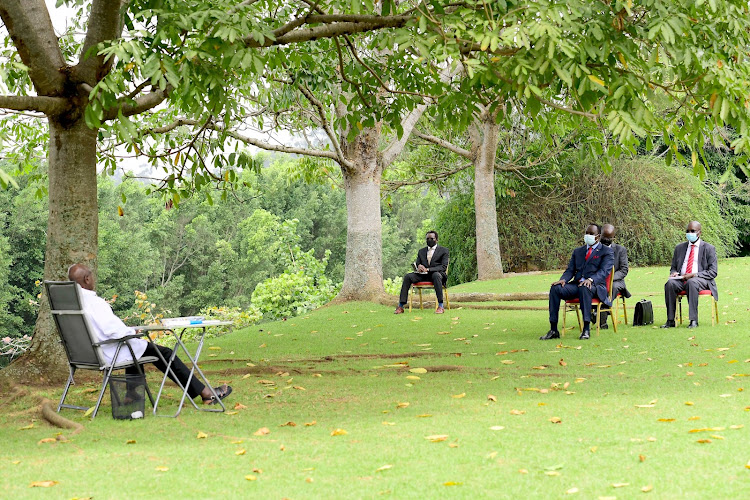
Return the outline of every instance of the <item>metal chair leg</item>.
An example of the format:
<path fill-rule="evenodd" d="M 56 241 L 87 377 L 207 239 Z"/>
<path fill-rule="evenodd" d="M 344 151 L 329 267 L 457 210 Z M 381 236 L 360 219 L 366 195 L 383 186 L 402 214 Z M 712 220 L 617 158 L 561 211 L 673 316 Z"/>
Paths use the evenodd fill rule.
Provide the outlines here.
<path fill-rule="evenodd" d="M 59 413 L 60 409 L 64 406 L 64 402 L 68 393 L 70 387 L 74 382 L 73 376 L 75 372 L 75 368 L 69 365 L 69 376 L 61 398 L 58 406 L 56 412 Z M 66 405 L 66 407 L 68 406 L 70 405 Z"/>

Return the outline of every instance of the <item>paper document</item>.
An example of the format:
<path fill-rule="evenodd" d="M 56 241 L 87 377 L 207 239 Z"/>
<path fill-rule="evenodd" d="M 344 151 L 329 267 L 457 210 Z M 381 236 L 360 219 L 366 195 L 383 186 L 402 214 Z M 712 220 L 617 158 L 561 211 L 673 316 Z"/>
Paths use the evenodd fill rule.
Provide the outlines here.
<path fill-rule="evenodd" d="M 416 273 L 421 274 L 428 274 L 428 272 L 425 272 L 419 271 L 416 263 L 413 263 L 413 267 Z"/>
<path fill-rule="evenodd" d="M 680 275 L 681 276 L 676 276 L 668 278 L 670 279 L 676 280 L 680 280 L 684 279 L 684 277 Z"/>

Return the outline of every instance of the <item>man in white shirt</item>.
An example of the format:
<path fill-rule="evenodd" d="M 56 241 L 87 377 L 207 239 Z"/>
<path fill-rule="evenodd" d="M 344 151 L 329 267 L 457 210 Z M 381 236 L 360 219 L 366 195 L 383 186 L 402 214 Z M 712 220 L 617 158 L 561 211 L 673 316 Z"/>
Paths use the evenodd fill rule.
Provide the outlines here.
<path fill-rule="evenodd" d="M 714 246 L 700 239 L 701 231 L 701 224 L 696 221 L 691 221 L 686 228 L 686 241 L 676 246 L 673 256 L 669 279 L 665 284 L 665 299 L 667 311 L 667 321 L 661 328 L 671 328 L 675 326 L 676 297 L 679 292 L 685 291 L 688 299 L 690 322 L 688 328 L 698 328 L 698 303 L 700 290 L 711 290 L 714 299 L 718 301 L 718 291 L 714 280 L 718 273 L 718 269 L 716 251 Z"/>
<path fill-rule="evenodd" d="M 68 275 L 69 279 L 76 282 L 81 288 L 82 307 L 97 339 L 101 341 L 120 338 L 135 334 L 135 330 L 125 325 L 114 313 L 110 305 L 103 299 L 97 296 L 94 290 L 95 282 L 93 274 L 89 268 L 81 264 L 74 264 L 69 268 Z M 154 344 L 143 339 L 136 339 L 127 340 L 136 357 L 140 358 L 145 355 L 158 357 L 157 348 L 161 353 L 162 357 L 167 360 L 172 356 L 172 349 Z M 205 404 L 216 404 L 210 389 L 204 386 L 194 375 L 188 385 L 188 393 L 193 399 L 200 395 Z M 169 378 L 185 387 L 190 374 L 190 369 L 176 356 L 172 363 Z M 109 363 L 113 360 L 116 349 L 116 344 L 101 345 L 101 352 Z M 232 387 L 225 384 L 214 389 L 220 400 L 232 393 Z M 118 362 L 133 360 L 129 349 L 123 347 L 118 354 Z M 160 360 L 153 363 L 162 372 L 166 372 L 166 364 Z M 127 374 L 138 375 L 138 370 L 134 367 L 126 369 Z"/>

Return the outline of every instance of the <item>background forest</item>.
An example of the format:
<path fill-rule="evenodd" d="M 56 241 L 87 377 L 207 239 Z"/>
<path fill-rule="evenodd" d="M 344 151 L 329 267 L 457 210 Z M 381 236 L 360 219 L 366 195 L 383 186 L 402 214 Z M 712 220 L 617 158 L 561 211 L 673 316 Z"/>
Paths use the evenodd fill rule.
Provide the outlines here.
<path fill-rule="evenodd" d="M 258 169 L 246 169 L 238 189 L 227 194 L 225 202 L 208 202 L 221 196 L 185 198 L 179 204 L 167 203 L 140 180 L 103 177 L 99 179 L 99 294 L 113 301 L 114 310 L 122 316 L 211 314 L 210 308 L 221 308 L 222 315 L 242 314 L 247 322 L 291 316 L 318 307 L 334 297 L 343 278 L 346 241 L 346 209 L 344 192 L 334 177 L 315 182 L 302 178 L 298 157 L 260 153 L 252 160 Z M 579 244 L 582 228 L 588 221 L 611 222 L 619 228 L 618 241 L 628 247 L 631 265 L 663 264 L 669 261 L 674 245 L 682 239 L 686 213 L 703 223 L 704 238 L 716 245 L 721 257 L 746 253 L 750 247 L 750 196 L 746 177 L 733 165 L 733 157 L 717 150 L 708 152 L 712 167 L 705 181 L 694 176 L 691 168 L 665 165 L 662 159 L 649 155 L 614 161 L 612 173 L 592 164 L 574 147 L 524 173 L 499 173 L 496 178 L 500 240 L 505 272 L 564 267 L 571 248 Z M 383 271 L 387 290 L 395 294 L 428 229 L 438 230 L 441 244 L 451 249 L 450 281 L 454 284 L 476 279 L 472 171 L 466 170 L 445 181 L 385 191 L 382 205 Z M 47 213 L 44 175 L 18 176 L 19 188 L 0 191 L 0 329 L 3 336 L 16 337 L 33 332 L 42 277 Z M 409 169 L 410 162 L 424 161 L 426 145 L 412 148 L 391 175 L 394 179 Z M 136 298 L 135 290 L 146 293 L 146 300 Z"/>

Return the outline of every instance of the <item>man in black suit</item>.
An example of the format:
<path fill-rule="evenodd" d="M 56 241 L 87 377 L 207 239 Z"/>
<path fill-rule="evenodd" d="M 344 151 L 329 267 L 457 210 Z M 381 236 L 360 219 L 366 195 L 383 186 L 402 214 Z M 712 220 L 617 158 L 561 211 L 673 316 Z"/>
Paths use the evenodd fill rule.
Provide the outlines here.
<path fill-rule="evenodd" d="M 428 281 L 433 283 L 438 305 L 435 313 L 440 314 L 444 313 L 443 302 L 443 288 L 444 284 L 447 279 L 447 270 L 449 262 L 449 252 L 447 248 L 437 245 L 438 235 L 436 231 L 430 231 L 426 233 L 426 240 L 427 246 L 419 250 L 415 264 L 416 272 L 406 274 L 403 279 L 399 303 L 393 314 L 400 314 L 404 312 L 404 305 L 407 303 L 409 290 L 413 283 Z"/>
<path fill-rule="evenodd" d="M 714 280 L 718 273 L 717 257 L 715 247 L 700 239 L 701 231 L 701 224 L 695 220 L 688 224 L 686 231 L 686 241 L 677 245 L 674 251 L 669 280 L 665 284 L 665 299 L 667 311 L 667 321 L 661 328 L 670 328 L 675 327 L 676 296 L 678 292 L 686 291 L 689 307 L 689 316 L 690 322 L 688 328 L 698 328 L 698 303 L 700 290 L 711 290 L 714 299 L 718 301 L 718 291 Z"/>
<path fill-rule="evenodd" d="M 630 299 L 631 295 L 627 289 L 624 279 L 627 275 L 629 271 L 627 249 L 623 246 L 613 242 L 615 235 L 615 227 L 609 223 L 602 226 L 602 233 L 600 241 L 603 245 L 611 248 L 614 253 L 614 264 L 615 272 L 613 277 L 612 290 L 611 296 L 613 301 L 620 295 Z M 603 310 L 601 316 L 600 329 L 607 329 L 607 319 L 610 312 Z"/>
<path fill-rule="evenodd" d="M 600 244 L 600 229 L 598 225 L 592 224 L 586 228 L 584 239 L 584 245 L 574 249 L 567 268 L 559 280 L 552 283 L 549 294 L 549 312 L 550 330 L 539 340 L 559 339 L 560 335 L 557 326 L 561 300 L 578 298 L 584 322 L 583 330 L 579 339 L 584 340 L 590 339 L 590 325 L 592 309 L 592 298 L 596 297 L 607 306 L 611 305 L 606 286 L 606 280 L 612 269 L 614 258 L 612 249 Z"/>

